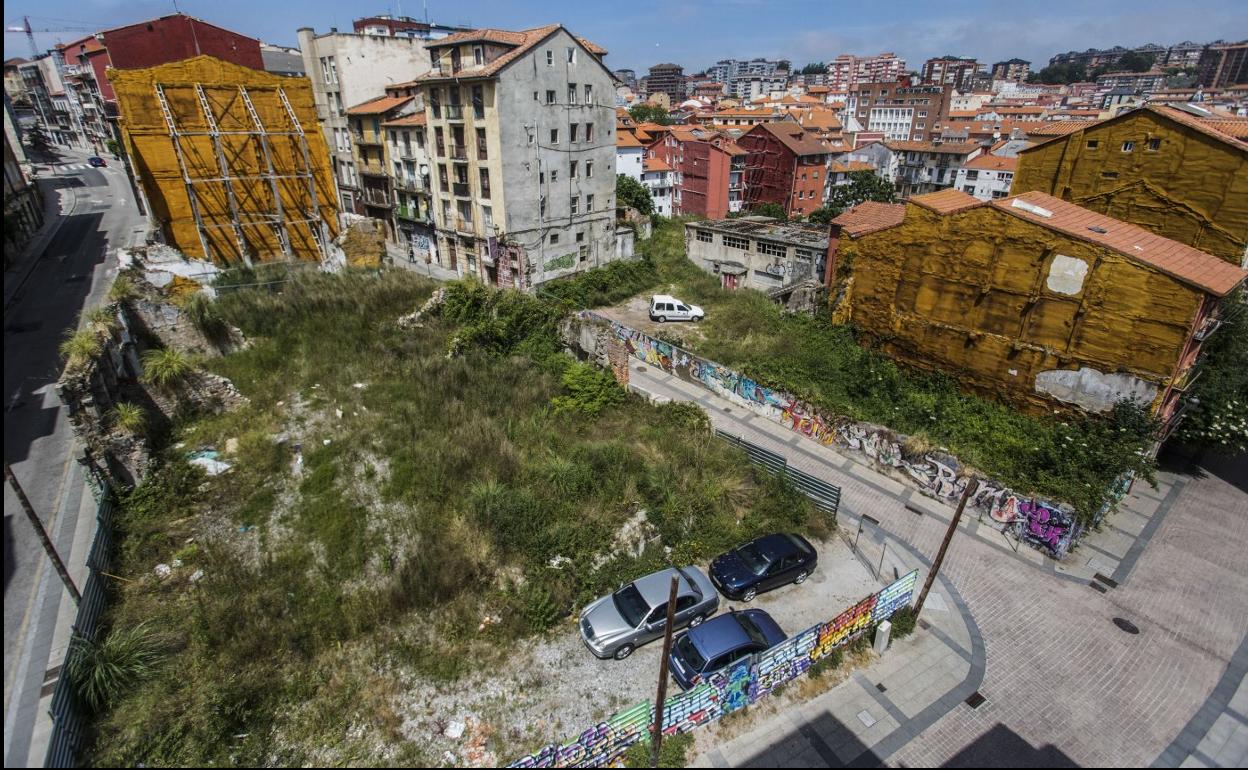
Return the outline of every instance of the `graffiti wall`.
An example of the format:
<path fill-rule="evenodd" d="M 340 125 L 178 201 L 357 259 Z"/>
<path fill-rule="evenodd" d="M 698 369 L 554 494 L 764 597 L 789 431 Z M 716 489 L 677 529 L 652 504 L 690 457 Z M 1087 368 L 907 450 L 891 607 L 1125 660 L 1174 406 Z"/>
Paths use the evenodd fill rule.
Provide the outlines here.
<path fill-rule="evenodd" d="M 917 570 L 904 576 L 875 594 L 870 595 L 826 623 L 817 624 L 764 652 L 754 655 L 710 676 L 688 691 L 670 697 L 665 701 L 663 731 L 666 736 L 687 732 L 754 703 L 805 672 L 816 662 L 871 630 L 911 601 L 917 581 Z M 519 768 L 580 767 L 601 767 L 613 763 L 631 744 L 648 739 L 649 728 L 655 718 L 652 702 L 643 702 L 615 714 L 607 720 L 586 730 L 569 743 L 549 746 L 508 766 Z"/>
<path fill-rule="evenodd" d="M 826 415 L 790 394 L 767 387 L 738 372 L 589 311 L 581 311 L 581 319 L 610 325 L 613 335 L 623 343 L 632 357 L 703 387 L 724 398 L 821 443 L 864 454 L 878 468 L 906 480 L 926 494 L 946 502 L 957 502 L 970 480 L 955 457 L 937 452 L 907 454 L 904 450 L 907 437 L 882 427 Z M 993 480 L 980 478 L 980 486 L 967 505 L 983 521 L 1061 561 L 1083 532 L 1070 506 L 1020 494 Z M 1093 518 L 1098 521 L 1108 511 L 1108 505 Z M 1120 486 L 1124 494 L 1129 478 Z"/>

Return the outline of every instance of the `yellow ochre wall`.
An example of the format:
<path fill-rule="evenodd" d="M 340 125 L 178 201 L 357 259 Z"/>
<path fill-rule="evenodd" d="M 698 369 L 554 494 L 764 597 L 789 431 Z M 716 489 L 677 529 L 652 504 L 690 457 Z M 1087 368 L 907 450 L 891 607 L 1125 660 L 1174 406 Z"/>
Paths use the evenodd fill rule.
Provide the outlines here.
<path fill-rule="evenodd" d="M 1144 108 L 1019 153 L 1019 165 L 1011 190 L 1012 195 L 1037 190 L 1149 230 L 1217 256 L 1239 266 L 1243 263 L 1248 245 L 1248 151 Z M 1148 150 L 1149 139 L 1161 139 L 1158 151 Z M 1122 150 L 1123 141 L 1135 142 L 1132 152 Z M 1087 148 L 1088 141 L 1098 141 L 1096 149 Z"/>
<path fill-rule="evenodd" d="M 310 83 L 306 78 L 281 77 L 203 56 L 146 69 L 108 71 L 116 92 L 124 141 L 138 178 L 169 243 L 188 256 L 211 259 L 219 263 L 237 263 L 241 258 L 224 181 L 197 182 L 195 188 L 210 254 L 204 254 L 173 143 L 155 92 L 155 84 L 162 85 L 176 123 L 180 131 L 207 132 L 209 128 L 194 84 L 202 84 L 220 132 L 256 130 L 238 88 L 244 85 L 260 120 L 269 132 L 295 130 L 276 90 L 282 88 L 304 132 L 315 185 L 316 208 L 306 179 L 276 179 L 276 197 L 259 136 L 222 133 L 221 144 L 230 176 L 260 176 L 264 179 L 232 181 L 244 237 L 251 257 L 263 261 L 322 259 L 311 224 L 290 221 L 318 218 L 324 229 L 318 230 L 332 239 L 338 232 L 338 200 L 323 134 L 317 121 Z M 182 151 L 190 178 L 218 179 L 222 178 L 215 144 L 209 135 L 181 137 Z M 294 135 L 269 135 L 268 142 L 275 176 L 307 173 L 302 143 Z M 272 224 L 263 216 L 275 214 L 279 198 L 285 215 L 292 254 L 284 254 Z"/>
<path fill-rule="evenodd" d="M 987 205 L 944 217 L 910 203 L 903 224 L 853 240 L 842 239 L 839 281 L 845 292 L 837 310 L 887 354 L 917 368 L 947 372 L 969 390 L 1004 400 L 1030 411 L 1050 410 L 1060 403 L 1035 389 L 1037 373 L 1091 367 L 1104 374 L 1127 373 L 1159 385 L 1155 406 L 1175 369 L 1204 295 L 1195 289 L 1101 247 L 1025 221 Z M 1089 268 L 1078 294 L 1067 295 L 1048 289 L 1049 268 L 1057 254 L 1084 260 Z"/>

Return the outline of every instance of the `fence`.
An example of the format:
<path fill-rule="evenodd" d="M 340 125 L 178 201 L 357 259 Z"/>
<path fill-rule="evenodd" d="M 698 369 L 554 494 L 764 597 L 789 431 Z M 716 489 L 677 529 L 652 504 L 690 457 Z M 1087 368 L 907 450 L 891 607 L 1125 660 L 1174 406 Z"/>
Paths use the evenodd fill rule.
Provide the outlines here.
<path fill-rule="evenodd" d="M 841 492 L 840 488 L 798 469 L 789 467 L 784 457 L 740 437 L 728 433 L 720 429 L 715 429 L 716 436 L 744 449 L 751 460 L 773 474 L 782 475 L 798 489 L 809 497 L 814 505 L 821 510 L 834 515 L 838 512 Z"/>
<path fill-rule="evenodd" d="M 88 576 L 84 586 L 73 629 L 73 636 L 94 639 L 107 599 L 103 576 L 111 567 L 113 503 L 111 489 L 105 484 L 97 511 L 97 530 L 87 558 Z M 49 711 L 53 725 L 44 767 L 76 767 L 80 765 L 80 753 L 83 747 L 87 722 L 86 710 L 76 694 L 66 665 L 69 654 L 68 649 L 53 694 Z"/>
<path fill-rule="evenodd" d="M 817 624 L 763 652 L 752 655 L 697 683 L 692 689 L 668 698 L 664 704 L 663 734 L 667 736 L 690 731 L 757 702 L 799 676 L 834 651 L 871 632 L 877 624 L 890 618 L 894 612 L 910 603 L 917 580 L 917 570 L 900 578 L 877 593 L 868 596 L 828 621 Z M 573 767 L 601 767 L 615 763 L 630 745 L 649 740 L 649 730 L 654 721 L 654 703 L 646 701 L 617 712 L 607 720 L 589 728 L 567 743 L 550 745 L 508 766 L 520 768 Z"/>

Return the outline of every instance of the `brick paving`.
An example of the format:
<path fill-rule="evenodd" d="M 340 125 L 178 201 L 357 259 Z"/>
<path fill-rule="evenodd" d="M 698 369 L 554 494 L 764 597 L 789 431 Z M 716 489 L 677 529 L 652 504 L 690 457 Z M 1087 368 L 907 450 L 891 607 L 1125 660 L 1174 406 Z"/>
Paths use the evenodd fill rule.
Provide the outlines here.
<path fill-rule="evenodd" d="M 1220 764 L 1236 756 L 1248 739 L 1243 711 L 1213 702 L 1214 687 L 1236 693 L 1241 682 L 1226 677 L 1248 626 L 1248 561 L 1241 556 L 1248 541 L 1248 496 L 1217 477 L 1160 471 L 1156 490 L 1139 482 L 1106 527 L 1060 565 L 1025 546 L 1018 548 L 988 526 L 965 520 L 951 546 L 943 572 L 961 594 L 985 639 L 986 669 L 980 691 L 987 700 L 977 709 L 956 705 L 906 744 L 879 757 L 891 765 L 914 767 L 975 760 L 1016 764 L 1020 752 L 1087 766 L 1139 766 L 1184 753 L 1171 747 L 1182 731 L 1221 754 L 1193 753 L 1184 760 L 1190 766 Z M 664 397 L 699 401 L 717 426 L 786 455 L 792 464 L 842 487 L 842 525 L 865 514 L 881 522 L 881 527 L 922 554 L 934 554 L 949 518 L 950 509 L 839 454 L 669 375 L 634 366 L 633 383 Z M 1087 580 L 1093 572 L 1110 575 L 1119 585 L 1094 591 Z M 1116 617 L 1135 625 L 1140 633 L 1130 634 L 1113 623 Z M 1208 724 L 1189 724 L 1198 712 L 1206 713 Z M 927 512 L 922 516 L 906 508 L 907 503 Z"/>

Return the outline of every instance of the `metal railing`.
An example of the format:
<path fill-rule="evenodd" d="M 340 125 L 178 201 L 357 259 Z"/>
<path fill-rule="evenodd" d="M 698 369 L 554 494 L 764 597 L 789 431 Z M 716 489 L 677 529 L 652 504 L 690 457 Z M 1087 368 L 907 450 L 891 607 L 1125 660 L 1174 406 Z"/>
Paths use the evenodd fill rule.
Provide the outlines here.
<path fill-rule="evenodd" d="M 87 558 L 88 576 L 84 586 L 73 629 L 73 636 L 94 640 L 107 598 L 103 578 L 111 566 L 112 533 L 111 529 L 114 509 L 111 489 L 105 484 L 97 511 L 97 530 Z M 49 711 L 53 725 L 43 767 L 78 767 L 81 763 L 80 753 L 86 743 L 88 723 L 88 710 L 78 697 L 63 661 L 61 672 L 54 689 Z"/>
<path fill-rule="evenodd" d="M 443 105 L 446 119 L 451 120 L 462 120 L 463 116 L 463 110 L 462 105 L 456 104 Z"/>
<path fill-rule="evenodd" d="M 467 160 L 468 158 L 467 149 L 465 145 L 452 145 L 450 149 L 450 157 L 454 160 Z"/>
<path fill-rule="evenodd" d="M 761 446 L 717 428 L 714 432 L 716 436 L 744 449 L 750 460 L 771 473 L 783 476 L 810 499 L 816 508 L 834 515 L 838 512 L 841 493 L 840 488 L 801 470 L 789 467 L 784 457 Z"/>
<path fill-rule="evenodd" d="M 455 196 L 466 197 L 470 197 L 470 188 L 468 182 L 456 182 L 452 184 L 452 191 Z"/>

